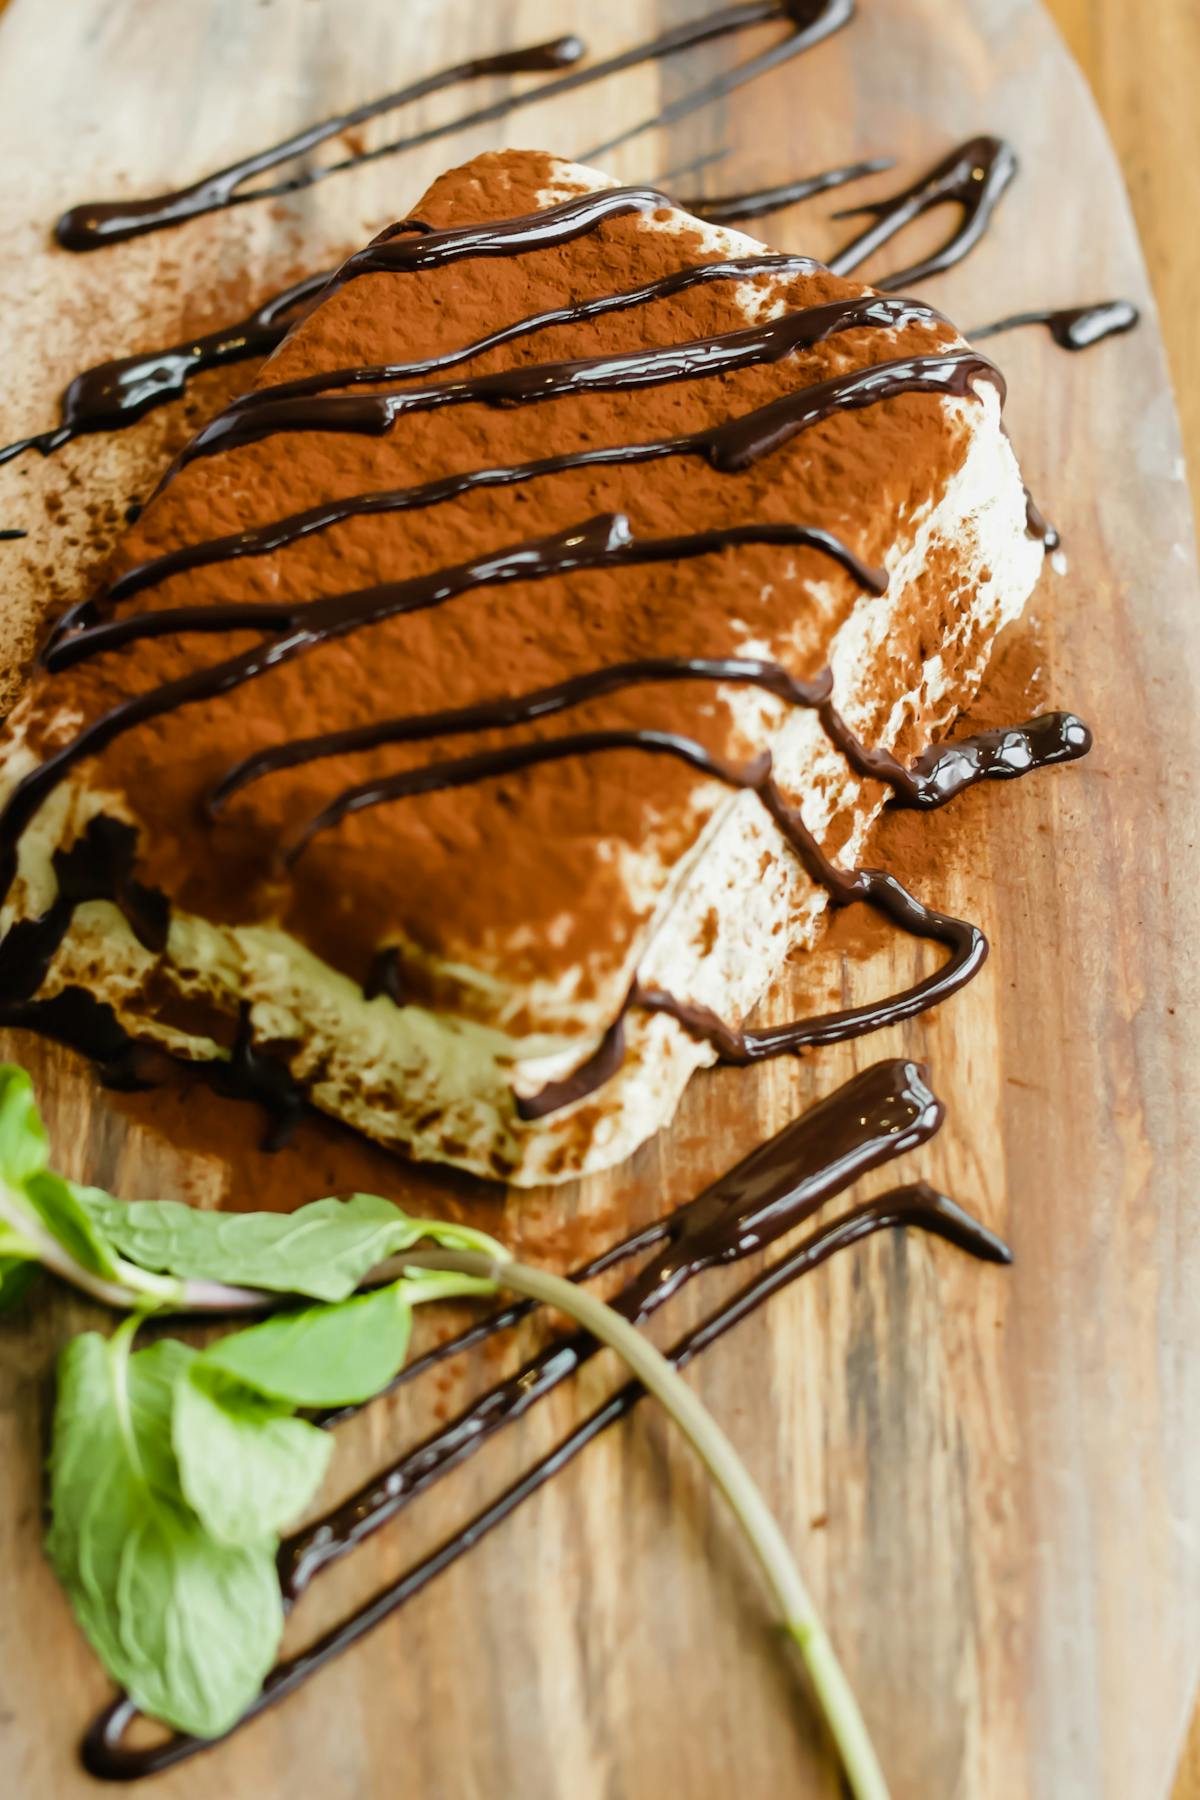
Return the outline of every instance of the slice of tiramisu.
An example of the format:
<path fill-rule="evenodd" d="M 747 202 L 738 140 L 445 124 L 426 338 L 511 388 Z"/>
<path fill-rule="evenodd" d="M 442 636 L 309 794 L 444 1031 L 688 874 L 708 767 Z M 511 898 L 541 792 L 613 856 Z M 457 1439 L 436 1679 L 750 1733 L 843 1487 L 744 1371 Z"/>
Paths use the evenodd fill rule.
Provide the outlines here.
<path fill-rule="evenodd" d="M 256 389 L 200 434 L 126 539 L 109 590 L 58 633 L 8 732 L 4 822 L 8 976 L 22 962 L 27 1001 L 85 989 L 131 1033 L 196 1059 L 226 1056 L 239 1029 L 289 1070 L 317 1106 L 412 1152 L 526 1184 L 614 1164 L 670 1119 L 687 1079 L 762 995 L 787 950 L 811 941 L 825 901 L 853 896 L 823 854 L 852 869 L 883 793 L 858 745 L 912 759 L 973 693 L 997 630 L 1019 611 L 1041 568 L 994 373 L 927 304 L 880 294 L 691 217 L 653 193 L 535 153 L 486 155 L 440 179 L 407 220 L 350 260 L 266 367 Z"/>

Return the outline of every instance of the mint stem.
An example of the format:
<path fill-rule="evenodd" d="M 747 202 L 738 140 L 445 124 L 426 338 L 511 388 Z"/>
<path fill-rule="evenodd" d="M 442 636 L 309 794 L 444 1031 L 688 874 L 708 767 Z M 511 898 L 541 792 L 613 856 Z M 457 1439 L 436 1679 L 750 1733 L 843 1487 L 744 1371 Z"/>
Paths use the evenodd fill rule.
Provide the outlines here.
<path fill-rule="evenodd" d="M 689 1440 L 725 1496 L 759 1562 L 774 1597 L 786 1635 L 798 1645 L 856 1800 L 888 1800 L 887 1786 L 858 1705 L 778 1524 L 728 1438 L 672 1365 L 643 1334 L 612 1308 L 564 1278 L 512 1261 L 473 1251 L 436 1250 L 405 1253 L 405 1265 L 471 1274 L 562 1311 L 601 1342 L 616 1350 L 651 1395 L 658 1399 Z"/>

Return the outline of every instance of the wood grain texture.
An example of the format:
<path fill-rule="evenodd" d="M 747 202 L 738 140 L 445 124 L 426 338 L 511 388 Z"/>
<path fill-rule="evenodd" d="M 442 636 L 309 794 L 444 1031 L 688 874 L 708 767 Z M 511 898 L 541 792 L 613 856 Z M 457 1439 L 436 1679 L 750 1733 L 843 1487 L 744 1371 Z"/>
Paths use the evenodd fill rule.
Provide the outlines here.
<path fill-rule="evenodd" d="M 1070 568 L 1041 587 L 1031 609 L 1044 691 L 1092 719 L 1099 748 L 1078 770 L 976 795 L 932 821 L 913 878 L 931 897 L 982 920 L 995 954 L 975 985 L 930 1019 L 816 1058 L 697 1079 L 674 1128 L 610 1178 L 503 1204 L 462 1181 L 393 1169 L 389 1192 L 479 1212 L 530 1253 L 560 1259 L 682 1199 L 855 1067 L 897 1051 L 925 1057 L 951 1112 L 940 1139 L 904 1166 L 946 1185 L 1010 1236 L 1014 1270 L 986 1270 L 917 1240 L 877 1241 L 797 1286 L 702 1361 L 692 1379 L 744 1451 L 798 1549 L 877 1737 L 898 1800 L 1159 1800 L 1167 1794 L 1200 1653 L 1200 1245 L 1194 1225 L 1197 893 L 1193 879 L 1197 583 L 1189 509 L 1161 344 L 1117 170 L 1085 89 L 1034 0 L 891 0 L 797 66 L 613 160 L 615 174 L 643 178 L 729 144 L 708 183 L 729 190 L 881 150 L 917 164 L 979 128 L 1008 132 L 1025 169 L 978 256 L 928 292 L 968 325 L 1020 307 L 1126 293 L 1150 309 L 1142 332 L 1073 360 L 1031 332 L 996 345 L 1012 386 L 1008 417 L 1032 486 L 1065 532 Z M 355 1800 L 403 1791 L 453 1800 L 629 1800 L 656 1793 L 833 1796 L 838 1784 L 794 1684 L 777 1660 L 740 1546 L 661 1421 L 648 1413 L 602 1442 L 500 1532 L 320 1681 L 232 1744 L 154 1784 L 165 1800 L 305 1793 Z M 0 320 L 6 366 L 30 371 L 5 416 L 12 432 L 50 424 L 49 395 L 88 355 L 166 338 L 371 233 L 415 199 L 438 168 L 499 141 L 577 152 L 713 67 L 712 50 L 315 188 L 287 208 L 254 207 L 73 262 L 47 248 L 46 222 L 83 194 L 162 186 L 412 73 L 461 56 L 475 7 L 360 0 L 353 17 L 311 0 L 13 0 L 0 26 L 0 113 L 21 178 L 0 204 L 15 295 Z M 79 1726 L 107 1688 L 37 1552 L 42 1432 L 54 1351 L 95 1314 L 46 1294 L 0 1335 L 0 1729 L 12 1791 L 27 1800 L 71 1800 L 92 1790 L 73 1762 Z M 9 608 L 33 617 L 54 579 L 69 590 L 187 424 L 158 415 L 130 433 L 0 471 L 2 520 L 31 528 L 7 568 Z M 132 1197 L 178 1188 L 213 1201 L 228 1183 L 220 1149 L 183 1151 L 129 1121 L 72 1057 L 14 1037 L 8 1049 L 34 1067 L 61 1162 Z M 602 1364 L 312 1591 L 294 1625 L 306 1638 L 396 1571 L 556 1437 L 611 1377 Z M 701 9 L 690 0 L 619 0 L 603 9 L 515 0 L 489 13 L 489 43 L 582 26 L 598 55 Z M 327 1496 L 342 1492 L 496 1369 L 484 1360 L 377 1408 L 343 1435 Z M 843 955 L 836 937 L 771 1003 L 782 1018 L 833 986 L 853 1001 L 911 977 L 920 949 L 881 937 L 875 955 Z M 785 214 L 763 233 L 780 248 L 827 250 L 836 238 L 821 204 Z M 662 1324 L 673 1337 L 716 1302 L 719 1280 L 688 1290 Z M 324 1171 L 298 1166 L 296 1201 L 323 1190 Z M 418 118 L 451 117 L 462 96 L 414 109 Z M 216 404 L 219 382 L 197 390 L 197 414 Z"/>
<path fill-rule="evenodd" d="M 1200 78 L 1200 10 L 1189 0 L 1167 0 L 1138 14 L 1136 44 L 1130 46 L 1130 12 L 1123 0 L 1047 0 L 1050 11 L 1091 84 L 1124 174 L 1158 306 L 1163 335 L 1174 380 L 1195 513 L 1200 510 L 1200 338 L 1195 325 L 1195 297 L 1200 288 L 1200 240 L 1180 224 L 1200 207 L 1200 111 L 1193 102 Z M 1200 1800 L 1200 1700 L 1193 1714 L 1173 1793 L 1173 1800 Z"/>

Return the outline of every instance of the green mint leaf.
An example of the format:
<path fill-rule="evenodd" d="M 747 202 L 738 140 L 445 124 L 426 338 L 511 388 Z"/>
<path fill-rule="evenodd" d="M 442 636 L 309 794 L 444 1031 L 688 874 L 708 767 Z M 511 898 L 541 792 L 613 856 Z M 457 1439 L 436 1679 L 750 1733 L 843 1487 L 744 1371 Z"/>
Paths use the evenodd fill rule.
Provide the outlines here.
<path fill-rule="evenodd" d="M 284 1313 L 222 1339 L 202 1353 L 201 1363 L 269 1396 L 297 1406 L 320 1407 L 355 1403 L 368 1399 L 389 1382 L 405 1362 L 411 1330 L 410 1282 L 399 1282 L 337 1304 Z"/>
<path fill-rule="evenodd" d="M 73 1185 L 60 1176 L 48 1170 L 38 1170 L 26 1179 L 24 1187 L 25 1199 L 69 1255 L 85 1269 L 109 1279 L 118 1279 L 122 1272 L 102 1234 L 98 1230 Z"/>
<path fill-rule="evenodd" d="M 461 1247 L 491 1248 L 491 1241 L 464 1228 L 411 1218 L 391 1202 L 375 1195 L 356 1194 L 346 1200 L 325 1197 L 288 1214 L 258 1213 L 234 1214 L 200 1210 L 176 1201 L 121 1202 L 98 1189 L 75 1187 L 73 1193 L 94 1227 L 120 1254 L 142 1268 L 192 1280 L 209 1280 L 332 1301 L 347 1298 L 373 1266 L 425 1239 Z"/>
<path fill-rule="evenodd" d="M 171 1433 L 184 1495 L 212 1536 L 224 1545 L 254 1544 L 279 1533 L 305 1509 L 323 1479 L 334 1446 L 330 1434 L 290 1415 L 286 1408 L 205 1369 L 202 1362 L 185 1372 L 176 1391 Z"/>
<path fill-rule="evenodd" d="M 10 1310 L 19 1304 L 39 1273 L 39 1266 L 36 1261 L 24 1256 L 10 1255 L 0 1255 L 0 1312 Z"/>
<path fill-rule="evenodd" d="M 133 1319 L 107 1341 L 90 1332 L 74 1339 L 62 1354 L 51 1466 L 52 1520 L 46 1547 L 81 1626 L 109 1671 L 143 1710 L 174 1727 L 208 1737 L 228 1729 L 255 1697 L 276 1656 L 283 1620 L 271 1538 L 249 1547 L 215 1543 L 183 1497 L 170 1433 L 175 1393 L 196 1355 L 181 1343 L 165 1340 L 131 1358 L 128 1352 Z"/>
<path fill-rule="evenodd" d="M 25 1070 L 14 1064 L 0 1064 L 0 1179 L 19 1188 L 34 1174 L 46 1167 L 49 1155 L 48 1137 L 37 1107 L 31 1078 Z"/>
<path fill-rule="evenodd" d="M 183 1203 L 167 1201 L 122 1202 L 96 1189 L 75 1190 L 97 1229 L 126 1257 L 144 1268 L 192 1279 L 207 1279 L 334 1301 L 347 1297 L 370 1268 L 421 1238 L 421 1227 L 388 1201 L 372 1195 L 356 1195 L 345 1201 L 321 1198 L 289 1214 L 259 1213 L 234 1214 L 200 1210 Z"/>

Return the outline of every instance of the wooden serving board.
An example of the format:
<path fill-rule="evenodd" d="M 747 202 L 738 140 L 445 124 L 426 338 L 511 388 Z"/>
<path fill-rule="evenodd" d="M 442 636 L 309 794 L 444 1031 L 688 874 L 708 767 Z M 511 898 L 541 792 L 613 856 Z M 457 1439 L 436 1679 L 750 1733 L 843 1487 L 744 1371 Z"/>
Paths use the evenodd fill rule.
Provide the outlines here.
<path fill-rule="evenodd" d="M 714 192 L 745 188 L 872 153 L 897 154 L 906 179 L 956 140 L 984 129 L 1012 137 L 1024 170 L 977 254 L 925 291 L 967 326 L 1025 307 L 1128 295 L 1145 309 L 1141 331 L 1073 359 L 1032 331 L 996 342 L 1010 381 L 1008 419 L 1033 489 L 1064 532 L 1068 569 L 1045 577 L 990 705 L 1072 705 L 1094 724 L 1098 748 L 1083 766 L 970 796 L 886 848 L 927 898 L 982 921 L 995 947 L 982 977 L 936 1015 L 808 1059 L 698 1077 L 673 1128 L 608 1178 L 509 1200 L 479 1184 L 370 1158 L 374 1185 L 414 1204 L 476 1218 L 560 1267 L 693 1192 L 857 1067 L 898 1052 L 927 1059 L 950 1114 L 941 1136 L 902 1167 L 944 1185 L 1010 1238 L 1017 1262 L 996 1271 L 922 1239 L 877 1238 L 796 1285 L 707 1355 L 690 1377 L 746 1455 L 801 1557 L 901 1800 L 1162 1800 L 1200 1657 L 1200 1257 L 1196 1209 L 1198 583 L 1177 427 L 1151 300 L 1118 174 L 1085 88 L 1036 0 L 864 0 L 859 21 L 806 58 L 610 161 L 626 179 L 654 176 L 726 146 L 704 177 Z M 224 1796 L 523 1800 L 836 1794 L 837 1780 L 800 1688 L 776 1653 L 754 1577 L 726 1516 L 660 1418 L 644 1407 L 335 1668 L 230 1743 L 156 1781 L 162 1800 Z M 702 10 L 696 0 L 516 0 L 484 9 L 463 0 L 12 0 L 0 24 L 0 113 L 6 137 L 0 365 L 7 371 L 4 437 L 52 425 L 57 389 L 91 357 L 173 340 L 335 256 L 404 212 L 441 167 L 503 142 L 577 153 L 758 42 L 713 47 L 329 181 L 286 205 L 252 206 L 79 260 L 51 247 L 49 221 L 77 199 L 170 186 L 325 114 L 478 50 L 579 28 L 599 57 Z M 75 1759 L 79 1731 L 109 1689 L 39 1553 L 42 1460 L 56 1350 L 100 1314 L 47 1287 L 0 1330 L 0 1786 L 16 1800 L 71 1800 L 92 1790 Z M 173 448 L 244 376 L 198 382 L 190 409 L 0 469 L 0 525 L 28 527 L 26 542 L 0 544 L 8 630 L 75 591 Z M 33 1069 L 62 1166 L 125 1194 L 257 1204 L 247 1111 L 231 1104 L 216 1133 L 185 1095 L 152 1117 L 104 1094 L 80 1060 L 21 1035 L 3 1047 Z M 302 1642 L 389 1578 L 562 1434 L 613 1375 L 599 1363 L 312 1590 L 292 1626 Z M 342 1433 L 325 1500 L 347 1491 L 502 1367 L 483 1356 L 374 1408 Z M 925 952 L 879 933 L 867 947 L 838 938 L 794 970 L 775 1017 L 839 991 L 854 1001 L 911 979 Z M 346 1181 L 347 1157 L 308 1136 L 286 1165 L 297 1204 Z M 824 252 L 839 240 L 826 200 L 764 223 L 774 246 Z M 672 1338 L 717 1302 L 721 1281 L 692 1285 L 659 1323 Z M 477 96 L 463 89 L 410 111 L 407 120 L 451 117 Z"/>

